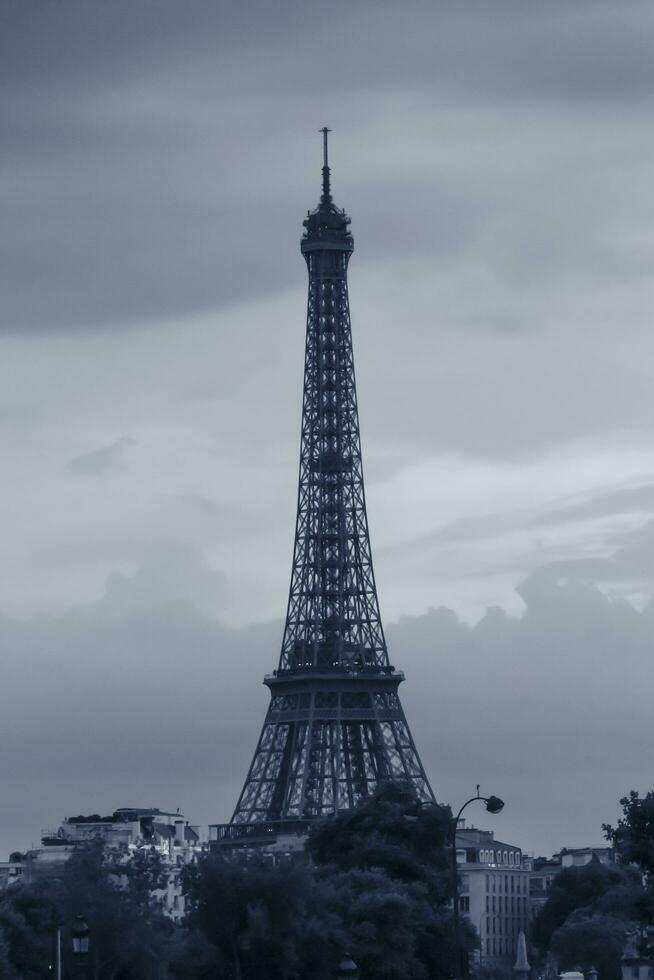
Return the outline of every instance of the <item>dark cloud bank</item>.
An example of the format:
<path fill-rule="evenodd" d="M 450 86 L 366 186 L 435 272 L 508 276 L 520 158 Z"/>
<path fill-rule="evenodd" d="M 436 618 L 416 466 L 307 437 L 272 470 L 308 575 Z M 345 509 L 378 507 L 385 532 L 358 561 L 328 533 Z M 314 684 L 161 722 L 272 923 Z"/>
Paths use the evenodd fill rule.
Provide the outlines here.
<path fill-rule="evenodd" d="M 307 137 L 328 117 L 339 133 L 339 202 L 357 205 L 357 229 L 368 229 L 363 252 L 368 258 L 446 248 L 461 251 L 493 220 L 515 212 L 542 213 L 520 245 L 519 278 L 546 276 L 551 263 L 569 267 L 560 226 L 549 239 L 546 218 L 572 174 L 566 170 L 526 183 L 496 181 L 479 195 L 477 180 L 464 176 L 471 160 L 479 160 L 478 177 L 484 177 L 483 145 L 474 125 L 448 149 L 450 169 L 418 178 L 407 173 L 420 157 L 420 146 L 406 145 L 403 168 L 385 162 L 385 136 L 366 144 L 366 127 L 396 111 L 422 118 L 419 128 L 431 129 L 438 114 L 475 112 L 488 128 L 517 111 L 530 118 L 566 120 L 574 107 L 608 130 L 627 113 L 647 128 L 654 81 L 651 42 L 654 14 L 646 2 L 557 1 L 540 6 L 507 0 L 492 2 L 333 3 L 326 7 L 289 2 L 233 5 L 207 2 L 71 0 L 65 3 L 4 1 L 0 15 L 0 80 L 5 101 L 0 146 L 3 213 L 0 247 L 4 330 L 93 329 L 213 309 L 290 284 L 295 280 L 298 227 L 303 207 L 313 205 L 317 192 L 317 149 Z M 591 254 L 591 220 L 557 221 Z M 518 130 L 505 148 L 508 160 L 530 159 L 524 135 Z M 440 144 L 452 141 L 442 117 L 432 136 Z M 592 213 L 605 211 L 609 195 L 603 192 Z M 618 194 L 628 200 L 632 191 L 625 177 Z"/>
<path fill-rule="evenodd" d="M 187 601 L 128 612 L 109 601 L 54 619 L 35 619 L 24 624 L 4 619 L 0 629 L 0 684 L 3 694 L 0 769 L 4 775 L 0 811 L 0 852 L 31 844 L 43 828 L 74 812 L 107 810 L 126 805 L 180 806 L 198 824 L 229 819 L 268 701 L 261 677 L 276 666 L 281 626 L 276 622 L 232 630 L 197 612 Z M 561 585 L 545 574 L 533 576 L 520 589 L 527 608 L 520 620 L 492 608 L 474 629 L 461 623 L 449 608 L 432 609 L 423 616 L 403 618 L 387 630 L 392 660 L 408 674 L 402 698 L 437 796 L 447 802 L 461 799 L 476 780 L 507 798 L 507 809 L 497 826 L 498 832 L 537 852 L 601 839 L 600 822 L 614 818 L 618 797 L 634 785 L 646 789 L 651 781 L 651 662 L 654 603 L 640 613 L 621 601 L 611 602 L 592 586 L 576 583 Z"/>

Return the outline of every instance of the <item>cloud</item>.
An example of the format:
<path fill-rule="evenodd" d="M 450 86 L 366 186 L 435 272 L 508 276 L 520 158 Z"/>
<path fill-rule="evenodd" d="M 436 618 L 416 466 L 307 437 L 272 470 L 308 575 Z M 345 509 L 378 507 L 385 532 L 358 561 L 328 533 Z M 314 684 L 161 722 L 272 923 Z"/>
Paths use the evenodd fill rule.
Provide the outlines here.
<path fill-rule="evenodd" d="M 196 548 L 176 542 L 159 542 L 153 544 L 147 552 L 142 562 L 133 574 L 113 573 L 107 580 L 103 597 L 95 603 L 75 610 L 72 615 L 89 615 L 93 618 L 118 617 L 165 608 L 190 609 L 200 611 L 206 615 L 214 615 L 224 607 L 227 591 L 227 584 L 224 575 L 216 571 Z"/>
<path fill-rule="evenodd" d="M 124 469 L 123 455 L 125 450 L 137 444 L 132 438 L 121 437 L 110 444 L 74 457 L 66 463 L 66 470 L 74 474 L 91 475 L 103 475 L 108 472 Z"/>
<path fill-rule="evenodd" d="M 297 459 L 304 331 L 304 284 L 299 279 L 295 291 L 248 302 L 219 314 L 113 333 L 2 339 L 0 387 L 13 404 L 28 388 L 39 411 L 30 423 L 0 427 L 0 453 L 14 475 L 3 491 L 5 533 L 0 570 L 1 605 L 16 616 L 59 611 L 100 599 L 110 573 L 132 574 L 148 551 L 170 542 L 199 551 L 230 585 L 220 613 L 232 626 L 279 615 L 287 596 L 297 490 Z M 651 331 L 631 335 L 629 351 L 608 329 L 594 328 L 593 369 L 581 382 L 577 358 L 570 355 L 565 327 L 511 337 L 430 324 L 423 301 L 432 291 L 429 268 L 419 264 L 406 268 L 408 293 L 418 296 L 419 309 L 398 331 L 403 299 L 388 269 L 381 286 L 371 269 L 352 272 L 353 325 L 368 507 L 376 569 L 384 615 L 418 614 L 436 599 L 474 622 L 490 604 L 520 610 L 515 584 L 545 562 L 608 557 L 654 515 L 645 495 L 654 478 L 654 433 L 648 423 L 649 380 L 641 383 L 642 365 L 650 361 Z M 640 604 L 648 592 L 644 581 L 634 583 L 633 596 Z M 77 460 L 72 473 L 61 460 Z"/>
<path fill-rule="evenodd" d="M 544 567 L 549 573 L 573 580 L 607 583 L 640 583 L 641 588 L 651 587 L 654 583 L 654 521 L 649 521 L 642 527 L 621 536 L 620 546 L 611 554 L 604 556 L 577 558 L 550 562 Z"/>
<path fill-rule="evenodd" d="M 133 5 L 71 2 L 64 13 L 44 6 L 32 17 L 14 0 L 4 6 L 0 61 L 11 113 L 1 135 L 4 218 L 0 252 L 5 276 L 2 331 L 61 331 L 117 328 L 218 309 L 292 285 L 297 271 L 296 244 L 303 209 L 317 202 L 319 147 L 311 135 L 327 115 L 335 129 L 334 167 L 339 196 L 355 213 L 355 234 L 367 261 L 420 255 L 471 267 L 479 256 L 490 276 L 481 286 L 485 309 L 464 310 L 462 322 L 501 331 L 533 328 L 543 311 L 528 295 L 535 285 L 586 285 L 637 279 L 642 295 L 651 263 L 647 113 L 654 82 L 648 43 L 653 14 L 644 3 L 555 3 L 536 11 L 502 0 L 490 4 L 412 3 L 408 17 L 390 4 L 337 5 L 338 14 L 285 1 L 272 11 L 260 1 L 235 11 L 197 0 L 181 8 L 171 1 Z M 323 48 L 314 39 L 328 33 L 334 42 Z"/>
<path fill-rule="evenodd" d="M 163 599 L 184 590 L 158 584 L 153 561 L 119 589 L 110 584 L 111 616 L 103 603 L 66 616 L 1 621 L 0 668 L 6 698 L 0 725 L 0 772 L 6 789 L 0 802 L 0 852 L 23 847 L 66 814 L 134 805 L 179 806 L 191 820 L 204 824 L 228 819 L 246 774 L 268 701 L 260 680 L 276 666 L 281 638 L 280 621 L 234 630 L 182 603 L 140 601 L 144 593 Z M 386 628 L 391 660 L 408 675 L 401 696 L 416 742 L 439 800 L 455 803 L 477 784 L 506 798 L 506 810 L 494 826 L 499 836 L 538 852 L 601 841 L 600 822 L 615 819 L 620 795 L 632 787 L 649 789 L 652 774 L 642 747 L 653 740 L 650 691 L 654 681 L 651 652 L 654 605 L 639 613 L 622 601 L 612 601 L 590 586 L 558 583 L 548 575 L 538 575 L 521 586 L 526 612 L 518 619 L 492 608 L 475 628 L 463 624 L 450 608 L 432 609 L 422 616 L 406 616 Z M 488 818 L 482 813 L 470 817 L 486 826 Z M 131 588 L 140 596 L 137 603 L 125 595 Z"/>

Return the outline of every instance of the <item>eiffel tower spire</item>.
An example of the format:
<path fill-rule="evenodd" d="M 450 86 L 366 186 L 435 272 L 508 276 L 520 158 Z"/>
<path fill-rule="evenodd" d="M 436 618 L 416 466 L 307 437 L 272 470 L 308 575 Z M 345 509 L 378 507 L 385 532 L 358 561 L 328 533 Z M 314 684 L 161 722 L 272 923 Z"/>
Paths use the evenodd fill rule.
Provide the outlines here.
<path fill-rule="evenodd" d="M 308 298 L 297 519 L 287 614 L 278 669 L 264 680 L 271 693 L 271 700 L 254 758 L 232 819 L 232 827 L 282 821 L 308 821 L 353 807 L 370 795 L 379 781 L 395 779 L 410 783 L 421 801 L 434 798 L 414 745 L 396 690 L 405 676 L 390 664 L 383 630 L 373 568 L 365 498 L 346 271 L 354 246 L 347 214 L 332 202 L 327 140 L 329 129 L 323 132 L 322 194 L 319 205 L 306 216 L 301 246 L 308 270 Z"/>

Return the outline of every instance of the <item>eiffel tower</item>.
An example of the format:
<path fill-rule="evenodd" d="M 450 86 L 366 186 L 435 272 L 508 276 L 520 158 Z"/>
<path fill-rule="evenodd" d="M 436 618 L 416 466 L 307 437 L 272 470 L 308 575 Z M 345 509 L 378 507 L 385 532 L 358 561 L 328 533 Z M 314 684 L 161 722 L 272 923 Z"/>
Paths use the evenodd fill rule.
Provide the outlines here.
<path fill-rule="evenodd" d="M 212 826 L 214 839 L 256 837 L 263 831 L 308 827 L 311 821 L 354 807 L 372 793 L 379 781 L 400 780 L 412 786 L 419 800 L 432 801 L 434 797 L 417 752 L 397 693 L 404 676 L 390 664 L 379 608 L 372 561 L 365 499 L 347 283 L 348 263 L 354 247 L 349 217 L 332 202 L 328 156 L 328 128 L 323 129 L 322 193 L 318 207 L 307 214 L 300 248 L 308 268 L 308 300 L 297 518 L 288 608 L 278 669 L 264 680 L 272 696 L 254 757 L 230 824 Z"/>

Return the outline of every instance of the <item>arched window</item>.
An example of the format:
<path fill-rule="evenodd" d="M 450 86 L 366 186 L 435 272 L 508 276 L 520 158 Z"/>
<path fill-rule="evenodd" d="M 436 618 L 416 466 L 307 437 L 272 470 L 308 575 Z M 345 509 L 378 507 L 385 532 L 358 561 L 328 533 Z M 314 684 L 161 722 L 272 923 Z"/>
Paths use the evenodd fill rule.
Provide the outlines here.
<path fill-rule="evenodd" d="M 492 850 L 488 852 L 489 854 L 489 861 L 490 863 L 494 863 L 494 851 Z"/>
<path fill-rule="evenodd" d="M 508 862 L 508 855 L 507 851 L 504 851 L 503 859 L 503 863 L 506 865 Z"/>
<path fill-rule="evenodd" d="M 509 864 L 512 866 L 514 863 L 514 854 L 511 850 L 511 852 L 509 852 Z"/>

